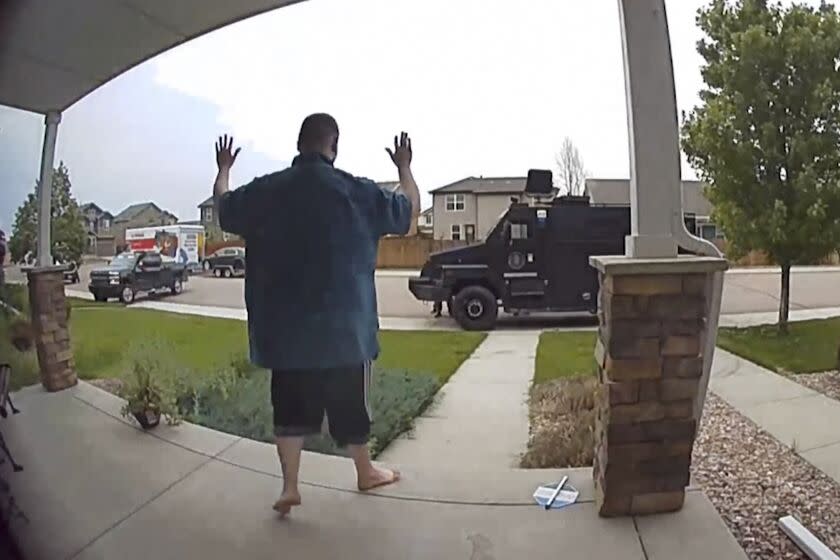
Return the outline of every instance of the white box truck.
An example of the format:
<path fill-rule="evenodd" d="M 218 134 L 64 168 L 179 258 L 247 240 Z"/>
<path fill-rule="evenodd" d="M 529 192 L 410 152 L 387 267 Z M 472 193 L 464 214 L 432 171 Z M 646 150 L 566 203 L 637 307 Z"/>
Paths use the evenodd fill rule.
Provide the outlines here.
<path fill-rule="evenodd" d="M 205 230 L 203 226 L 197 225 L 176 225 L 154 226 L 126 230 L 126 243 L 131 252 L 159 252 L 163 256 L 172 258 L 175 262 L 183 264 L 189 269 L 195 271 L 200 270 L 205 256 Z"/>

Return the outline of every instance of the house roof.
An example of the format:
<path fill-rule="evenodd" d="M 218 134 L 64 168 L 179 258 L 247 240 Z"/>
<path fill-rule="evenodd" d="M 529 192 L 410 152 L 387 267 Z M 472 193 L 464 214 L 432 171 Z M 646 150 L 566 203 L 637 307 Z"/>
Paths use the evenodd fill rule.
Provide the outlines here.
<path fill-rule="evenodd" d="M 95 210 L 101 217 L 105 217 L 113 219 L 114 216 L 108 211 L 104 210 L 95 203 L 90 202 L 81 205 L 80 208 L 81 211 L 84 212 L 91 209 Z"/>
<path fill-rule="evenodd" d="M 62 111 L 95 89 L 138 64 L 177 45 L 234 22 L 299 1 L 295 0 L 189 0 L 168 1 L 152 0 L 109 0 L 37 1 L 13 0 L 0 3 L 3 44 L 0 57 L 0 104 L 40 113 L 53 110 Z"/>
<path fill-rule="evenodd" d="M 80 205 L 80 210 L 85 211 L 89 209 L 93 209 L 100 213 L 104 212 L 103 211 L 97 204 L 91 202 Z"/>
<path fill-rule="evenodd" d="M 457 193 L 492 194 L 515 194 L 524 192 L 526 184 L 527 177 L 469 177 L 430 191 L 432 194 Z"/>
<path fill-rule="evenodd" d="M 126 208 L 114 217 L 114 221 L 129 221 L 145 210 L 151 207 L 161 213 L 176 219 L 178 217 L 170 212 L 163 210 L 156 204 L 152 202 L 145 202 L 131 205 Z"/>
<path fill-rule="evenodd" d="M 215 197 L 211 196 L 198 205 L 198 208 L 202 208 L 215 205 L 214 204 L 214 198 Z"/>
<path fill-rule="evenodd" d="M 616 205 L 630 205 L 630 179 L 586 179 L 586 191 L 593 204 Z M 703 193 L 704 185 L 698 181 L 683 181 L 682 185 L 683 193 L 683 212 L 702 216 L 710 216 L 712 212 L 712 206 Z"/>
<path fill-rule="evenodd" d="M 420 213 L 421 216 L 430 215 L 428 214 L 433 214 L 434 207 L 432 206 L 425 210 Z"/>

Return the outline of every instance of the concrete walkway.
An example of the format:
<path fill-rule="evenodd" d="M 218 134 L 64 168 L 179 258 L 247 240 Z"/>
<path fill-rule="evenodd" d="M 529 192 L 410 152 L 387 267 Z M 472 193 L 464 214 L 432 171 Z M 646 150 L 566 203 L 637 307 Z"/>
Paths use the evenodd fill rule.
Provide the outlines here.
<path fill-rule="evenodd" d="M 381 456 L 384 461 L 398 465 L 410 465 L 425 468 L 431 466 L 464 470 L 481 469 L 501 470 L 518 467 L 520 456 L 526 449 L 529 433 L 528 393 L 532 382 L 539 331 L 501 332 L 494 330 L 460 367 L 438 394 L 436 401 L 423 415 L 415 420 L 415 428 L 409 433 L 395 440 Z"/>
<path fill-rule="evenodd" d="M 300 558 L 317 559 L 422 559 L 433 558 L 485 560 L 574 558 L 578 559 L 649 560 L 694 559 L 742 560 L 746 557 L 702 491 L 689 490 L 685 507 L 680 513 L 642 518 L 599 519 L 592 501 L 591 469 L 563 471 L 461 471 L 405 468 L 401 484 L 370 496 L 354 492 L 352 465 L 345 459 L 306 453 L 303 463 L 303 506 L 288 520 L 279 520 L 269 507 L 281 488 L 276 457 L 272 446 L 186 424 L 176 428 L 161 426 L 150 434 L 139 431 L 118 416 L 121 400 L 82 382 L 77 388 L 51 395 L 34 386 L 14 395 L 21 413 L 0 421 L 6 440 L 25 470 L 14 475 L 6 462 L 0 469 L 30 522 L 15 520 L 13 527 L 28 559 L 143 560 L 150 558 L 202 558 L 206 560 Z M 565 473 L 581 492 L 580 503 L 563 510 L 546 512 L 533 504 L 530 497 L 537 484 L 557 480 Z"/>
<path fill-rule="evenodd" d="M 710 385 L 712 391 L 783 444 L 792 448 L 802 457 L 840 484 L 840 403 L 793 381 L 725 351 L 717 348 L 715 355 Z"/>

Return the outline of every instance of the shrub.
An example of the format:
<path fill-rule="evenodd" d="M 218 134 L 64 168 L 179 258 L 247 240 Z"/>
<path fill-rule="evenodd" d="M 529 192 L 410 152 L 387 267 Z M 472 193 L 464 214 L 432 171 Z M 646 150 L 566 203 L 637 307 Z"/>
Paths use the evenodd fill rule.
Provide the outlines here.
<path fill-rule="evenodd" d="M 25 316 L 29 316 L 29 306 L 28 289 L 26 285 L 12 284 L 4 284 L 0 286 L 0 300 L 7 306 L 12 308 Z M 5 306 L 0 306 L 0 314 L 4 314 L 7 316 L 16 314 L 5 308 Z"/>
<path fill-rule="evenodd" d="M 188 390 L 188 377 L 183 367 L 174 359 L 172 349 L 159 340 L 133 342 L 127 351 L 124 365 L 121 371 L 119 396 L 127 401 L 121 413 L 127 417 L 147 411 L 157 413 L 163 416 L 170 425 L 181 423 L 182 415 L 178 405 L 178 393 Z"/>
<path fill-rule="evenodd" d="M 236 378 L 234 382 L 223 384 L 224 388 L 210 385 L 196 391 L 191 401 L 182 401 L 182 410 L 189 420 L 217 430 L 260 441 L 273 443 L 273 417 L 270 399 L 270 373 L 251 368 L 250 372 Z M 439 386 L 437 378 L 432 375 L 410 373 L 398 370 L 376 369 L 370 390 L 369 399 L 373 417 L 370 443 L 373 456 L 380 452 L 396 437 L 411 427 L 413 419 L 425 409 L 432 400 Z M 332 454 L 342 454 L 329 438 L 320 435 L 307 438 L 305 445 L 306 450 Z"/>
<path fill-rule="evenodd" d="M 9 329 L 9 340 L 14 348 L 19 352 L 25 353 L 31 350 L 34 344 L 35 335 L 34 330 L 30 323 L 22 318 L 17 318 L 12 320 Z"/>
<path fill-rule="evenodd" d="M 520 462 L 523 468 L 559 468 L 592 466 L 594 454 L 595 396 L 598 385 L 597 379 L 587 378 L 560 379 L 535 386 L 531 394 L 531 435 L 527 451 Z"/>

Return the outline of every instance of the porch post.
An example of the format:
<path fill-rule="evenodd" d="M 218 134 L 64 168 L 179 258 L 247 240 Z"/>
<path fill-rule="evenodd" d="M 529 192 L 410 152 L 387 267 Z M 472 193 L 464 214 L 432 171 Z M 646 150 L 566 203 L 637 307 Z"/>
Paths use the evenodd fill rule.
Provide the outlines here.
<path fill-rule="evenodd" d="M 626 96 L 630 151 L 631 234 L 626 243 L 626 256 L 635 258 L 672 257 L 677 256 L 677 244 L 672 231 L 673 215 L 682 213 L 679 140 L 675 89 L 668 27 L 664 0 L 619 0 L 624 61 Z"/>
<path fill-rule="evenodd" d="M 61 113 L 57 111 L 49 111 L 45 117 L 45 129 L 38 188 L 38 195 L 39 207 L 37 261 L 39 267 L 51 267 L 53 263 L 51 252 L 51 200 L 53 168 L 58 126 L 61 120 Z"/>
<path fill-rule="evenodd" d="M 727 264 L 713 245 L 688 234 L 683 221 L 678 120 L 669 35 L 664 0 L 619 0 L 622 31 L 630 152 L 631 235 L 626 239 L 624 256 L 593 256 L 589 261 L 599 272 L 599 333 L 595 353 L 600 378 L 596 400 L 595 455 L 593 472 L 597 507 L 601 516 L 622 516 L 670 512 L 682 509 L 690 476 L 691 457 L 707 389 L 716 340 L 723 276 Z M 678 256 L 678 247 L 707 256 Z"/>

